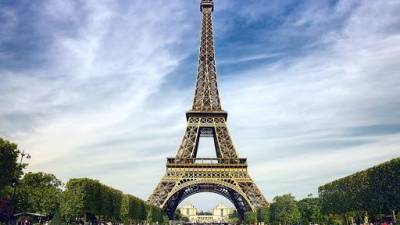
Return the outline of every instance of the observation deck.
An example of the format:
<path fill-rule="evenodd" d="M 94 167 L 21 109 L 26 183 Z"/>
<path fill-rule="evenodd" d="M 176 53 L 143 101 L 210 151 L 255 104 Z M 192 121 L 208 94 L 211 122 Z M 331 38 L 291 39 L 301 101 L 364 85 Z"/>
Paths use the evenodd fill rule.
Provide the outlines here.
<path fill-rule="evenodd" d="M 247 158 L 167 158 L 167 165 L 166 163 L 167 168 L 247 168 Z"/>

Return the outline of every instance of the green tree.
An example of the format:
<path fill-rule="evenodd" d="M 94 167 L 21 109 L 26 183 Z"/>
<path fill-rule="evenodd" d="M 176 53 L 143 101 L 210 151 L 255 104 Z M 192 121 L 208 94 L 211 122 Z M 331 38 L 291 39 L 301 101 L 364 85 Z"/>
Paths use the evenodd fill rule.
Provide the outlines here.
<path fill-rule="evenodd" d="M 51 221 L 50 225 L 64 225 L 66 224 L 64 220 L 64 218 L 62 218 L 60 213 L 59 210 L 57 210 L 51 220 Z"/>
<path fill-rule="evenodd" d="M 76 218 L 82 217 L 85 212 L 85 195 L 84 186 L 80 179 L 71 179 L 67 182 L 65 191 L 62 193 L 60 205 L 60 213 L 63 218 L 67 221 L 69 222 L 75 219 Z"/>
<path fill-rule="evenodd" d="M 141 221 L 145 221 L 147 218 L 147 214 L 146 205 L 143 201 L 139 201 L 138 212 L 138 217 L 139 215 L 138 219 Z"/>
<path fill-rule="evenodd" d="M 124 194 L 120 191 L 112 188 L 100 183 L 99 181 L 86 178 L 81 178 L 77 179 L 72 179 L 67 182 L 65 190 L 62 196 L 60 211 L 62 216 L 69 221 L 75 218 L 79 218 L 87 220 L 96 217 L 100 220 L 105 221 L 109 221 L 118 223 L 122 221 L 127 224 L 134 222 L 142 222 L 149 218 L 149 221 L 163 223 L 165 214 L 157 207 L 147 205 L 143 200 L 133 196 Z"/>
<path fill-rule="evenodd" d="M 235 210 L 230 214 L 229 215 L 229 219 L 230 223 L 234 224 L 238 224 L 240 221 L 240 219 L 239 218 L 236 210 Z"/>
<path fill-rule="evenodd" d="M 375 217 L 380 214 L 387 215 L 391 215 L 394 219 L 396 214 L 400 209 L 400 179 L 400 158 L 396 158 L 363 171 L 358 172 L 346 177 L 334 181 L 319 187 L 319 194 L 321 202 L 321 209 L 324 214 L 332 214 L 341 215 L 348 222 L 356 217 L 359 222 L 363 222 L 368 220 L 368 215 Z"/>
<path fill-rule="evenodd" d="M 321 212 L 321 208 L 319 198 L 315 198 L 309 197 L 310 198 L 305 198 L 299 201 L 298 203 L 298 207 L 300 211 L 301 215 L 301 222 L 303 225 L 307 225 L 311 223 L 314 224 L 319 224 L 322 222 L 323 216 Z"/>
<path fill-rule="evenodd" d="M 121 201 L 121 215 L 120 217 L 124 224 L 129 224 L 133 221 L 131 219 L 132 215 L 130 214 L 131 202 L 131 196 L 127 195 L 124 195 Z"/>
<path fill-rule="evenodd" d="M 141 199 L 135 198 L 133 199 L 132 212 L 132 218 L 133 220 L 138 222 L 143 221 L 144 215 L 145 213 L 142 204 L 143 201 Z"/>
<path fill-rule="evenodd" d="M 396 213 L 400 212 L 400 158 L 396 158 L 391 160 L 387 162 L 371 168 L 367 170 L 368 176 L 368 196 L 367 203 L 369 203 L 368 208 L 370 213 L 381 214 L 379 213 L 390 214 L 395 217 Z"/>
<path fill-rule="evenodd" d="M 65 190 L 62 195 L 60 207 L 60 213 L 62 217 L 69 222 L 70 222 L 76 218 L 88 221 L 96 218 L 102 221 L 109 221 L 115 223 L 123 222 L 125 224 L 138 223 L 142 223 L 147 220 L 152 223 L 157 222 L 162 225 L 166 221 L 164 212 L 160 208 L 148 205 L 142 200 L 131 195 L 127 195 L 118 190 L 112 188 L 100 183 L 99 181 L 86 178 L 81 178 L 77 179 L 71 179 L 67 182 Z"/>
<path fill-rule="evenodd" d="M 44 214 L 54 214 L 59 207 L 60 197 L 62 192 L 61 188 L 62 184 L 53 174 L 41 173 L 43 172 L 36 173 L 26 173 L 17 188 L 17 193 L 16 197 L 17 203 L 17 209 L 20 211 L 26 211 Z"/>
<path fill-rule="evenodd" d="M 257 213 L 252 211 L 248 211 L 250 212 L 246 212 L 244 216 L 244 223 L 247 224 L 253 224 L 257 223 Z"/>
<path fill-rule="evenodd" d="M 164 222 L 164 215 L 161 209 L 157 207 L 153 206 L 148 206 L 148 221 L 151 223 L 156 223 L 163 224 Z"/>
<path fill-rule="evenodd" d="M 262 208 L 257 208 L 256 213 L 257 211 L 257 221 L 259 222 L 263 222 L 264 224 L 268 224 L 270 221 L 270 211 L 269 207 L 260 207 Z"/>
<path fill-rule="evenodd" d="M 181 214 L 180 210 L 176 210 L 174 213 L 173 218 L 173 220 L 182 221 L 188 222 L 190 220 L 182 214 Z"/>
<path fill-rule="evenodd" d="M 280 196 L 276 196 L 273 200 L 273 202 L 270 207 L 271 215 L 271 220 L 272 224 L 278 224 L 289 225 L 296 224 L 300 222 L 301 215 L 295 199 L 291 194 L 287 194 Z"/>
<path fill-rule="evenodd" d="M 27 165 L 25 164 L 19 165 L 17 161 L 20 152 L 17 147 L 17 145 L 1 138 L 0 139 L 0 172 L 1 170 L 0 177 L 0 196 L 3 196 L 5 187 L 10 186 L 17 182 L 22 174 L 22 169 Z"/>

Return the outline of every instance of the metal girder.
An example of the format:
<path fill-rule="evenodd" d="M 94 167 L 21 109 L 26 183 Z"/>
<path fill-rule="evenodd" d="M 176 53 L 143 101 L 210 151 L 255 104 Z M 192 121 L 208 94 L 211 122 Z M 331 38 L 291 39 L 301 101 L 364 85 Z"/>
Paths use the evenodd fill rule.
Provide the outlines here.
<path fill-rule="evenodd" d="M 230 136 L 226 122 L 227 113 L 222 110 L 217 84 L 212 23 L 212 14 L 214 5 L 212 0 L 201 0 L 201 6 L 202 18 L 200 48 L 195 92 L 192 109 L 186 113 L 187 125 L 185 132 L 175 158 L 167 158 L 166 173 L 149 198 L 147 203 L 163 208 L 171 219 L 176 208 L 181 201 L 191 195 L 201 192 L 213 192 L 221 195 L 232 201 L 242 218 L 245 211 L 254 210 L 258 207 L 267 207 L 268 203 L 249 175 L 247 169 L 247 162 L 245 158 L 239 158 Z M 196 158 L 199 140 L 203 136 L 213 137 L 216 151 L 217 158 L 201 159 Z"/>
<path fill-rule="evenodd" d="M 193 194 L 201 192 L 213 192 L 221 195 L 229 199 L 236 207 L 241 217 L 245 211 L 254 210 L 258 207 L 264 207 L 269 205 L 249 175 L 247 169 L 246 160 L 237 158 L 235 159 L 201 159 L 203 163 L 199 163 L 195 163 L 195 159 L 189 159 L 183 160 L 176 158 L 169 158 L 167 165 L 167 172 L 148 200 L 150 204 L 163 208 L 169 216 L 172 216 L 178 204 L 185 198 Z M 205 162 L 216 162 L 214 163 L 204 163 Z"/>

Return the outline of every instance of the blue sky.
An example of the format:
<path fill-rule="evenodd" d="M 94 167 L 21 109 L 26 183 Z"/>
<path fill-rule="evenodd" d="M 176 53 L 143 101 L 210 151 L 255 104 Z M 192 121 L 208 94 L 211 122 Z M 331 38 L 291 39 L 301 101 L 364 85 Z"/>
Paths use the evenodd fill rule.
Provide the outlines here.
<path fill-rule="evenodd" d="M 121 1 L 60 0 L 20 1 L 2 0 L 0 6 L 0 135 L 15 142 L 32 156 L 28 170 L 54 173 L 64 181 L 74 177 L 89 177 L 98 179 L 109 185 L 146 199 L 164 173 L 166 157 L 174 156 L 184 131 L 186 110 L 190 108 L 193 97 L 200 25 L 199 2 L 183 0 Z M 269 201 L 277 195 L 291 192 L 299 199 L 310 193 L 316 194 L 319 185 L 400 155 L 400 2 L 396 0 L 375 1 L 371 0 L 306 1 L 216 0 L 214 20 L 218 77 L 223 108 L 229 112 L 228 125 L 239 155 L 248 158 L 250 173 Z M 218 201 L 225 201 L 213 195 L 199 194 L 188 200 L 205 209 L 213 207 Z"/>

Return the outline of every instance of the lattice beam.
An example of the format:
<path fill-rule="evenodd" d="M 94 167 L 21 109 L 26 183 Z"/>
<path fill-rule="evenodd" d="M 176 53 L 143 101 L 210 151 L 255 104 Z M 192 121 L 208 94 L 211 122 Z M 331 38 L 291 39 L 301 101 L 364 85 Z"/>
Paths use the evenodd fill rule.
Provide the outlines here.
<path fill-rule="evenodd" d="M 266 207 L 268 203 L 248 173 L 246 159 L 238 157 L 226 124 L 227 113 L 222 110 L 218 91 L 215 64 L 215 57 L 212 24 L 212 14 L 214 7 L 213 0 L 201 0 L 202 22 L 200 48 L 195 94 L 192 109 L 186 113 L 187 125 L 185 132 L 175 158 L 167 158 L 167 172 L 147 201 L 151 204 L 163 208 L 171 218 L 178 204 L 185 198 L 193 194 L 204 191 L 217 193 L 231 200 L 242 218 L 245 211 L 254 210 L 258 207 Z M 200 159 L 196 158 L 199 140 L 202 136 L 213 137 L 217 156 L 215 159 Z"/>
<path fill-rule="evenodd" d="M 201 32 L 200 47 L 198 64 L 197 73 L 197 78 L 195 92 L 192 109 L 194 111 L 210 112 L 215 111 L 222 111 L 218 89 L 216 73 L 215 58 L 214 45 L 214 41 L 212 23 L 213 1 L 202 1 L 201 5 L 202 17 Z"/>

